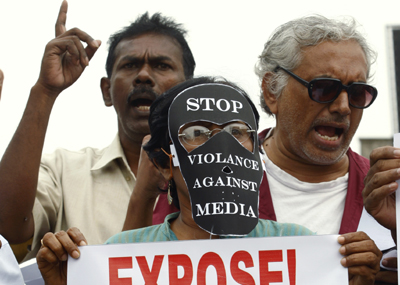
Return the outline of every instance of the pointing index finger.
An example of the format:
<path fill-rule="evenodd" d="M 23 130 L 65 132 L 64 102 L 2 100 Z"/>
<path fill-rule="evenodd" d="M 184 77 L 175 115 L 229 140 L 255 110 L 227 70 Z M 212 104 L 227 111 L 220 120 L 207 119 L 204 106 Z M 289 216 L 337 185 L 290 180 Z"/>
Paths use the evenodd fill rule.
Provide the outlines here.
<path fill-rule="evenodd" d="M 66 23 L 68 7 L 68 4 L 66 0 L 63 0 L 59 12 L 55 26 L 55 33 L 56 37 L 66 32 Z"/>

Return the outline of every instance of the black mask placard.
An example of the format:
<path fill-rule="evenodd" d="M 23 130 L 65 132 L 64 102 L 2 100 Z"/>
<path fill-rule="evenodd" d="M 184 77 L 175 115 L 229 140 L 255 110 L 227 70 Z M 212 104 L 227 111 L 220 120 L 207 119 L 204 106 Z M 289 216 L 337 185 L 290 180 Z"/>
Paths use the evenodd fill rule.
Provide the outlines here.
<path fill-rule="evenodd" d="M 245 97 L 238 91 L 230 86 L 219 84 L 205 84 L 189 88 L 180 93 L 171 104 L 169 111 L 169 130 L 173 145 L 170 150 L 176 153 L 182 175 L 189 191 L 191 202 L 193 219 L 201 228 L 213 234 L 222 235 L 246 235 L 258 224 L 258 193 L 263 171 L 258 150 L 257 132 L 253 132 L 250 139 L 253 144 L 253 152 L 247 149 L 228 132 L 218 132 L 203 144 L 188 153 L 181 143 L 178 137 L 180 128 L 185 124 L 198 121 L 204 121 L 219 125 L 224 125 L 230 122 L 243 122 L 253 130 L 257 131 L 256 121 L 251 106 Z"/>

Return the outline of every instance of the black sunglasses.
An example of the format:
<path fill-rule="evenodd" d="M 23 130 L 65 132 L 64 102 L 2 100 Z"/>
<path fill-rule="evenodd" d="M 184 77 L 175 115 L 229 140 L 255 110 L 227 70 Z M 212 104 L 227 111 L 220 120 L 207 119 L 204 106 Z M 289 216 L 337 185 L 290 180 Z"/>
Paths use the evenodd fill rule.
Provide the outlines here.
<path fill-rule="evenodd" d="M 339 79 L 327 78 L 317 78 L 312 80 L 308 82 L 290 71 L 277 65 L 275 72 L 281 69 L 290 75 L 295 79 L 302 84 L 307 87 L 310 98 L 314 101 L 320 103 L 330 103 L 334 101 L 340 94 L 343 89 L 345 89 L 348 95 L 350 105 L 356 108 L 363 109 L 369 107 L 373 103 L 376 98 L 378 93 L 376 88 L 367 84 L 359 82 L 355 82 L 347 86 L 343 84 Z"/>

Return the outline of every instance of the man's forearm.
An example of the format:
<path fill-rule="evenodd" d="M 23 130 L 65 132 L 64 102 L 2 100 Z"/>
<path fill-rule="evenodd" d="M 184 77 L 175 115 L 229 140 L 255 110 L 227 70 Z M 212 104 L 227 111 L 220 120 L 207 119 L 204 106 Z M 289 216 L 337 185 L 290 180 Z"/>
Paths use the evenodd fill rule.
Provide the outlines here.
<path fill-rule="evenodd" d="M 43 89 L 35 85 L 32 89 L 23 116 L 17 129 L 0 162 L 0 233 L 12 243 L 20 243 L 25 241 L 32 237 L 34 228 L 33 226 L 32 211 L 35 198 L 38 179 L 38 175 L 43 146 L 46 132 L 50 115 L 55 99 L 56 98 L 45 95 Z"/>
<path fill-rule="evenodd" d="M 129 202 L 126 219 L 125 220 L 124 225 L 122 230 L 124 231 L 129 230 L 146 227 L 152 225 L 153 211 L 156 200 L 156 198 L 152 199 L 148 198 L 144 198 L 144 197 L 140 195 L 136 195 L 132 194 Z"/>

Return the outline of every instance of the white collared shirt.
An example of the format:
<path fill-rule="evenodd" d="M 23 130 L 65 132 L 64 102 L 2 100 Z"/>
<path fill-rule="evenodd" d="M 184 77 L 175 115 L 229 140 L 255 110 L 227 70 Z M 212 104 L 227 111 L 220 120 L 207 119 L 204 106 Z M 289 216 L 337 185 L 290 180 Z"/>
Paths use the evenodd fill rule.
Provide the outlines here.
<path fill-rule="evenodd" d="M 26 256 L 25 260 L 35 257 L 40 245 L 40 240 L 47 231 L 56 232 L 62 230 L 66 230 L 70 227 L 77 227 L 85 236 L 90 245 L 103 243 L 111 236 L 121 231 L 125 220 L 129 200 L 135 184 L 136 179 L 129 167 L 119 140 L 118 134 L 109 147 L 99 150 L 88 147 L 78 151 L 71 151 L 63 149 L 57 149 L 54 153 L 43 155 L 40 167 L 37 193 L 33 210 L 35 229 L 31 252 Z"/>

